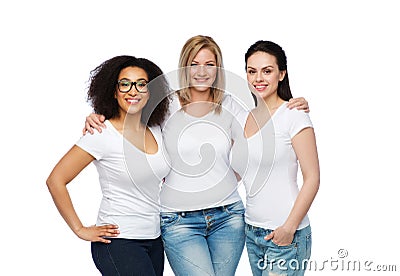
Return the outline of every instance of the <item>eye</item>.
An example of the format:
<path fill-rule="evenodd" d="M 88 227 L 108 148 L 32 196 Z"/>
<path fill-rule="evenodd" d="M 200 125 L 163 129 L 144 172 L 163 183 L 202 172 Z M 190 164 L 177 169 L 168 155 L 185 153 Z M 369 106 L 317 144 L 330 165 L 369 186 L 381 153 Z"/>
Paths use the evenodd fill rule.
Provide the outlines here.
<path fill-rule="evenodd" d="M 137 86 L 142 88 L 145 87 L 146 87 L 147 83 L 146 81 L 139 81 L 138 83 L 137 81 Z"/>
<path fill-rule="evenodd" d="M 199 64 L 193 63 L 191 63 L 190 66 L 197 66 Z"/>
<path fill-rule="evenodd" d="M 214 67 L 216 65 L 212 63 L 208 63 L 208 64 L 205 65 L 209 67 Z"/>
<path fill-rule="evenodd" d="M 268 69 L 267 69 L 262 72 L 265 74 L 269 74 L 272 72 Z"/>
<path fill-rule="evenodd" d="M 248 70 L 247 73 L 250 74 L 254 74 L 257 72 L 254 70 Z"/>
<path fill-rule="evenodd" d="M 122 81 L 118 84 L 120 84 L 120 86 L 125 87 L 129 87 L 130 86 L 130 82 L 126 81 Z"/>

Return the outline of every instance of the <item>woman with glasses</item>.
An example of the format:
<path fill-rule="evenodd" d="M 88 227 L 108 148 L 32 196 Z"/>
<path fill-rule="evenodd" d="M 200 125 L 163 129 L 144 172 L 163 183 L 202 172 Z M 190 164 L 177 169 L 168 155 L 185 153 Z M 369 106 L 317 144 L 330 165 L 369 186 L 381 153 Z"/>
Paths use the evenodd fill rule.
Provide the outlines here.
<path fill-rule="evenodd" d="M 167 114 L 169 103 L 168 95 L 169 89 L 160 68 L 149 60 L 130 56 L 117 56 L 106 61 L 91 72 L 90 85 L 88 92 L 88 99 L 96 112 L 104 114 L 107 128 L 101 133 L 83 136 L 64 156 L 54 168 L 47 180 L 47 186 L 60 213 L 70 228 L 79 238 L 91 242 L 92 258 L 99 271 L 104 275 L 163 275 L 164 257 L 163 244 L 160 236 L 159 207 L 159 192 L 161 180 L 169 173 L 169 167 L 165 159 L 160 125 Z M 95 226 L 84 226 L 74 208 L 66 186 L 87 166 L 92 162 L 96 166 L 103 195 Z"/>
<path fill-rule="evenodd" d="M 161 190 L 161 229 L 165 250 L 170 266 L 176 275 L 234 275 L 242 253 L 245 241 L 244 207 L 237 189 L 237 179 L 230 165 L 229 155 L 235 131 L 232 129 L 235 124 L 246 120 L 247 112 L 229 94 L 224 93 L 225 83 L 225 75 L 220 47 L 211 37 L 198 35 L 188 39 L 181 51 L 179 65 L 180 86 L 173 98 L 169 116 L 162 128 L 163 135 L 171 166 L 171 171 L 166 177 Z M 101 119 L 98 115 L 92 114 L 87 117 L 86 126 L 87 130 L 92 133 L 91 126 L 101 131 L 99 127 Z M 308 107 L 306 102 L 300 100 L 300 107 Z"/>

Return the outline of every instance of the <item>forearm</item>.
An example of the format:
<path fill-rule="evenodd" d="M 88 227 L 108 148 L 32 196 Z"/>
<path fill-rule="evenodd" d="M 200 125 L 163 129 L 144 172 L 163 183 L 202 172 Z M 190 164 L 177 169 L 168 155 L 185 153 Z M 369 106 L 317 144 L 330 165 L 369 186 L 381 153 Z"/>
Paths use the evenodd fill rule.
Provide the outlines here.
<path fill-rule="evenodd" d="M 315 177 L 310 177 L 304 181 L 303 185 L 298 195 L 290 213 L 287 219 L 284 224 L 284 226 L 294 233 L 309 210 L 314 199 L 318 191 L 319 187 L 319 176 L 313 176 Z"/>
<path fill-rule="evenodd" d="M 69 193 L 65 184 L 58 184 L 53 182 L 49 179 L 47 185 L 52 197 L 55 204 L 59 212 L 68 225 L 75 234 L 80 230 L 83 226 L 73 206 Z"/>

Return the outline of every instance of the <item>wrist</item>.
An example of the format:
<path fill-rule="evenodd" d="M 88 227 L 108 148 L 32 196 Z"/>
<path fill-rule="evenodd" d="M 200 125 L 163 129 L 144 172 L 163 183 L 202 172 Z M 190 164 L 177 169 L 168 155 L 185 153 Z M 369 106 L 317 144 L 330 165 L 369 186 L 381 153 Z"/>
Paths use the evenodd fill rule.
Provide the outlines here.
<path fill-rule="evenodd" d="M 82 225 L 78 226 L 75 226 L 71 228 L 73 232 L 77 235 L 78 235 L 78 233 L 82 230 L 84 226 Z"/>
<path fill-rule="evenodd" d="M 291 233 L 289 234 L 293 234 L 295 233 L 297 229 L 297 225 L 293 223 L 290 223 L 286 222 L 283 226 L 282 224 L 282 228 L 284 228 L 286 232 Z"/>

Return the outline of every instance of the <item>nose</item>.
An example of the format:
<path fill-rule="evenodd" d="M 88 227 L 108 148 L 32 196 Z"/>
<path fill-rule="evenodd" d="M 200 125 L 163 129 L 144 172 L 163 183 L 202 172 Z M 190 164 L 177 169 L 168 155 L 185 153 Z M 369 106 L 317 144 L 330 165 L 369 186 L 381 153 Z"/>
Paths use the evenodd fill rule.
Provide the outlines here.
<path fill-rule="evenodd" d="M 197 66 L 197 74 L 201 76 L 203 76 L 207 75 L 206 67 L 204 65 L 201 65 Z"/>
<path fill-rule="evenodd" d="M 259 70 L 256 74 L 256 80 L 257 82 L 261 82 L 263 80 L 262 76 L 262 72 L 260 71 Z"/>
<path fill-rule="evenodd" d="M 139 93 L 134 85 L 128 93 L 130 96 L 134 96 L 138 94 L 139 94 Z"/>

